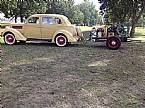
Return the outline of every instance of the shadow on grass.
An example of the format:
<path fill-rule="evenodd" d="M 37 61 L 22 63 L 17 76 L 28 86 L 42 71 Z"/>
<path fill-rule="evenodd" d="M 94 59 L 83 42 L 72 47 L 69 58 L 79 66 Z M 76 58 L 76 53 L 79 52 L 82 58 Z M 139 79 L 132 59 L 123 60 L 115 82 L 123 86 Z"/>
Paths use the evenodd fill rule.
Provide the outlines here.
<path fill-rule="evenodd" d="M 85 48 L 84 47 L 88 49 L 88 48 L 90 49 L 94 49 L 98 50 L 96 49 L 100 50 L 101 49 L 102 50 L 107 49 L 105 50 L 109 50 L 104 43 L 99 43 L 95 42 L 97 43 L 92 42 L 88 42 L 84 44 L 81 42 L 77 42 L 79 43 L 71 44 L 70 44 L 65 47 L 58 47 L 56 44 L 52 43 L 18 43 L 14 45 L 1 44 L 3 45 L 1 46 L 28 46 L 35 47 L 39 47 L 39 46 L 43 48 L 45 47 L 45 48 L 49 47 L 48 48 L 50 47 L 55 48 L 79 48 L 77 49 L 81 48 Z"/>

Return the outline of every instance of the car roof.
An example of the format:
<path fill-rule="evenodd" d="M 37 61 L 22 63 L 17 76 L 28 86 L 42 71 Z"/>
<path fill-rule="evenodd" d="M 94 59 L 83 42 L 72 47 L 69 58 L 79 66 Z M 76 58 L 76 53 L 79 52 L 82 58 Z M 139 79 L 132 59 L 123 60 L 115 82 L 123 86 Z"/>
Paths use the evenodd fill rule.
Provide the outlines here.
<path fill-rule="evenodd" d="M 35 14 L 31 16 L 28 18 L 28 19 L 32 17 L 47 17 L 45 16 L 51 17 L 55 17 L 61 19 L 61 21 L 65 24 L 71 25 L 69 24 L 71 24 L 66 16 L 58 14 Z"/>
<path fill-rule="evenodd" d="M 66 16 L 58 14 L 35 14 L 31 16 L 34 17 L 39 17 L 44 16 L 57 17 L 62 17 L 60 18 L 65 17 L 66 17 Z"/>

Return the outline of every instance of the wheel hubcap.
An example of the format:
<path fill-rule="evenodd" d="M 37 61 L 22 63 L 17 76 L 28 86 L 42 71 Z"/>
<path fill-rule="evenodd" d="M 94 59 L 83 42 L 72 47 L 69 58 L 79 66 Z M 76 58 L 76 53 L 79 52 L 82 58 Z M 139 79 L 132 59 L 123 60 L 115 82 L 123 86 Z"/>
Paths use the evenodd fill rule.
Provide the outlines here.
<path fill-rule="evenodd" d="M 116 41 L 112 41 L 111 43 L 113 46 L 116 45 Z"/>
<path fill-rule="evenodd" d="M 58 39 L 58 43 L 61 45 L 65 44 L 65 38 L 63 37 L 59 37 Z"/>
<path fill-rule="evenodd" d="M 14 37 L 12 35 L 8 35 L 7 37 L 6 35 L 6 39 L 9 43 L 13 43 L 14 41 Z"/>

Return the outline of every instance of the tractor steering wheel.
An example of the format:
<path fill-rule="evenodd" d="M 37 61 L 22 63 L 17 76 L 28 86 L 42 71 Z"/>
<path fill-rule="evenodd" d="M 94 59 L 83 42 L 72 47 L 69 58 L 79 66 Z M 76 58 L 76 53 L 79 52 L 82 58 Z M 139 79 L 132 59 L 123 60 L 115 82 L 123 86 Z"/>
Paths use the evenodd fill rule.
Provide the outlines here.
<path fill-rule="evenodd" d="M 121 35 L 126 35 L 126 33 L 125 28 L 123 24 L 121 24 L 117 26 L 117 30 L 116 28 L 118 34 Z"/>

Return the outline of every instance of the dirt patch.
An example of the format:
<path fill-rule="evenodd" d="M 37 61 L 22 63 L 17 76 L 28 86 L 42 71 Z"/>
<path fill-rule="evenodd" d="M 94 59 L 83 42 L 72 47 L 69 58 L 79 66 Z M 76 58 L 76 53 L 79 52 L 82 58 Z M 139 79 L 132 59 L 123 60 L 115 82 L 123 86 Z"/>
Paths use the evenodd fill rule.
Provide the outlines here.
<path fill-rule="evenodd" d="M 108 64 L 110 60 L 101 60 L 103 61 L 98 61 L 91 63 L 87 66 L 92 67 L 98 66 L 101 67 L 107 66 L 107 64 Z"/>

